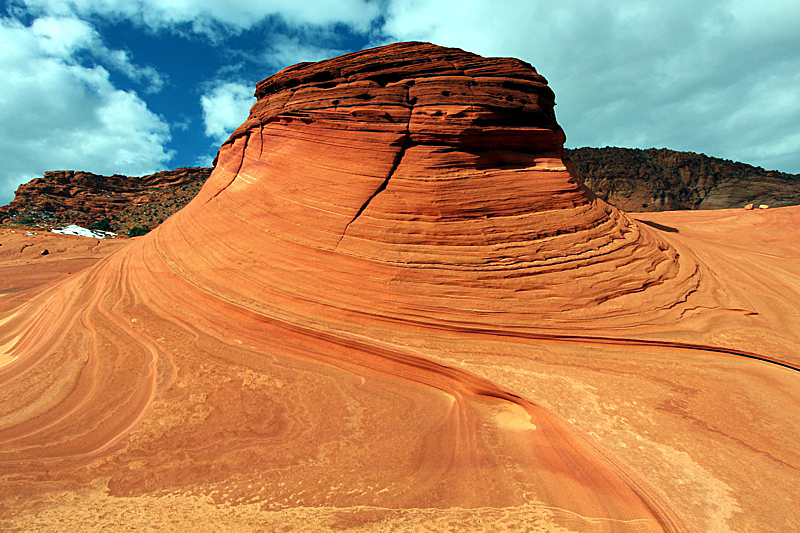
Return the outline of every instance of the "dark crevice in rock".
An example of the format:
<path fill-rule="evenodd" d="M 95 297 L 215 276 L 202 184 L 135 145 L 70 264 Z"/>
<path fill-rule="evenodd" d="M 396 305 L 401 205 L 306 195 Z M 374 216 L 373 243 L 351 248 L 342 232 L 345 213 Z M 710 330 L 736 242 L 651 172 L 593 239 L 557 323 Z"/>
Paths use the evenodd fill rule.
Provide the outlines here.
<path fill-rule="evenodd" d="M 232 177 L 228 183 L 222 187 L 208 199 L 205 203 L 207 204 L 213 200 L 217 197 L 235 181 L 241 168 L 243 164 L 246 153 L 247 147 L 249 142 L 250 136 L 252 132 L 248 131 L 244 136 L 244 145 L 242 149 L 241 157 L 239 161 L 235 171 L 231 169 L 230 170 L 226 169 L 227 171 L 231 173 Z"/>
<path fill-rule="evenodd" d="M 391 178 L 399 166 L 404 156 L 406 151 L 410 144 L 410 126 L 411 114 L 410 112 L 406 124 L 406 130 L 403 136 L 400 140 L 400 147 L 396 155 L 391 168 L 388 172 L 386 177 L 380 185 L 366 200 L 361 206 L 353 217 L 346 225 L 336 245 L 336 250 L 346 234 L 350 226 L 366 209 L 375 197 L 386 189 Z M 408 93 L 405 98 L 408 100 Z"/>

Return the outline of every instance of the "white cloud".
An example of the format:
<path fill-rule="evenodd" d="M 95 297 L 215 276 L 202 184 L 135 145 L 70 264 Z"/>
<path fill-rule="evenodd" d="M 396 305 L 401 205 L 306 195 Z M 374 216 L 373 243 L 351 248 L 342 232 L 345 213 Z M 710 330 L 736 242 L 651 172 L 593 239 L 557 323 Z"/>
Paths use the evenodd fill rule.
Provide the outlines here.
<path fill-rule="evenodd" d="M 112 50 L 103 45 L 101 36 L 93 26 L 86 22 L 77 18 L 60 16 L 56 17 L 47 16 L 35 19 L 29 29 L 36 38 L 36 44 L 40 52 L 45 56 L 72 59 L 75 53 L 81 51 L 89 51 L 97 61 L 123 74 L 135 82 L 147 83 L 146 92 L 157 92 L 162 88 L 165 82 L 164 77 L 153 67 L 136 65 L 132 60 L 128 52 L 124 50 Z"/>
<path fill-rule="evenodd" d="M 43 55 L 63 58 L 68 57 L 76 51 L 82 49 L 90 48 L 98 38 L 96 31 L 85 22 L 75 18 L 57 17 L 45 17 L 34 20 L 30 28 L 30 32 L 36 39 L 35 44 Z"/>
<path fill-rule="evenodd" d="M 240 80 L 246 70 L 245 63 L 256 64 L 268 71 L 278 70 L 303 61 L 313 62 L 336 56 L 345 52 L 324 47 L 315 43 L 324 42 L 331 37 L 328 30 L 323 28 L 304 28 L 303 37 L 274 34 L 264 46 L 264 50 L 258 53 L 235 51 L 233 57 L 243 58 L 243 62 L 224 66 L 218 70 L 216 79 L 202 84 L 200 102 L 203 114 L 204 134 L 212 139 L 211 149 L 215 152 L 203 154 L 195 158 L 195 164 L 201 166 L 210 166 L 217 149 L 231 134 L 240 125 L 248 118 L 250 108 L 256 101 L 254 95 L 256 82 L 234 81 L 227 80 Z"/>
<path fill-rule="evenodd" d="M 224 142 L 236 128 L 246 120 L 249 114 L 250 107 L 255 103 L 254 92 L 255 83 L 217 81 L 207 85 L 207 89 L 200 99 L 203 112 L 203 118 L 205 134 L 213 139 L 218 145 Z"/>
<path fill-rule="evenodd" d="M 0 151 L 3 155 L 3 165 L 0 171 L 0 203 L 4 204 L 11 200 L 15 186 L 52 169 L 77 169 L 103 173 L 120 173 L 139 175 L 162 169 L 172 156 L 164 147 L 170 138 L 169 128 L 163 119 L 148 109 L 145 103 L 134 93 L 117 89 L 110 81 L 108 71 L 101 65 L 85 66 L 76 57 L 87 52 L 94 57 L 113 54 L 103 46 L 91 25 L 73 18 L 47 17 L 38 19 L 30 27 L 10 18 L 0 18 L 0 69 L 4 74 L 4 81 L 0 86 Z"/>
<path fill-rule="evenodd" d="M 278 70 L 300 62 L 314 62 L 337 56 L 347 52 L 347 50 L 338 50 L 314 44 L 316 42 L 325 42 L 326 32 L 306 30 L 303 40 L 295 36 L 276 35 L 271 38 L 266 51 L 258 58 L 259 62 Z"/>
<path fill-rule="evenodd" d="M 287 2 L 283 0 L 40 0 L 19 0 L 25 5 L 42 13 L 63 15 L 72 14 L 83 16 L 96 15 L 133 20 L 154 30 L 174 29 L 180 25 L 189 24 L 194 32 L 201 33 L 214 37 L 222 30 L 235 33 L 251 28 L 267 17 L 278 16 L 291 26 L 310 25 L 323 26 L 335 24 L 345 24 L 357 31 L 367 31 L 371 23 L 379 14 L 378 2 L 363 0 L 321 0 L 297 2 Z"/>
<path fill-rule="evenodd" d="M 134 64 L 127 51 L 123 50 L 109 50 L 105 48 L 101 48 L 100 59 L 132 80 L 141 83 L 146 83 L 145 92 L 150 93 L 158 92 L 162 89 L 166 82 L 165 77 L 153 67 L 149 66 L 141 66 Z"/>
<path fill-rule="evenodd" d="M 391 0 L 383 32 L 392 40 L 426 40 L 487 55 L 514 56 L 530 62 L 547 78 L 557 95 L 557 117 L 567 133 L 568 146 L 606 146 L 662 147 L 695 151 L 792 172 L 800 172 L 800 147 L 795 142 L 800 122 L 798 73 L 800 69 L 800 4 L 789 0 L 767 4 L 744 0 L 718 0 L 701 3 L 685 0 L 647 4 L 637 0 L 601 2 L 566 0 L 559 3 L 527 1 Z"/>

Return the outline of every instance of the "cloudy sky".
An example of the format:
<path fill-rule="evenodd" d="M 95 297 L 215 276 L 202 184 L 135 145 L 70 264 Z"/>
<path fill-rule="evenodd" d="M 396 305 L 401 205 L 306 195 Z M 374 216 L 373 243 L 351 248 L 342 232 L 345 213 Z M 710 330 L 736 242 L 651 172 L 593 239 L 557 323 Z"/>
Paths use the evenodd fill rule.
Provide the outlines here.
<path fill-rule="evenodd" d="M 311 0 L 3 0 L 0 18 L 0 206 L 11 200 L 16 186 L 53 169 L 77 169 L 106 174 L 140 175 L 168 168 L 209 164 L 220 143 L 246 118 L 256 82 L 286 66 L 401 40 L 423 40 L 487 55 L 520 57 L 534 65 L 557 93 L 557 117 L 567 134 L 567 147 L 593 146 L 660 147 L 696 152 L 800 174 L 800 4 L 797 0 L 739 1 L 519 0 Z"/>

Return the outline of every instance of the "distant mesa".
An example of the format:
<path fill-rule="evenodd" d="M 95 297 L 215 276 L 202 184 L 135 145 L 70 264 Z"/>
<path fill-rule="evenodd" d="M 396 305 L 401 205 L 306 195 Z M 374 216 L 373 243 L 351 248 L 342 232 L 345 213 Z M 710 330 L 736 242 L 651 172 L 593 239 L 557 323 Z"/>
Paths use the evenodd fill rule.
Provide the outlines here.
<path fill-rule="evenodd" d="M 426 43 L 399 43 L 287 68 L 259 83 L 249 117 L 220 148 L 214 170 L 193 200 L 154 230 L 87 269 L 55 283 L 0 297 L 0 491 L 15 525 L 35 524 L 44 507 L 54 518 L 74 514 L 76 487 L 104 511 L 91 518 L 96 525 L 126 515 L 128 507 L 157 506 L 159 519 L 187 515 L 207 520 L 251 520 L 301 529 L 311 522 L 323 530 L 411 523 L 474 531 L 529 523 L 546 530 L 615 531 L 693 531 L 714 519 L 695 497 L 727 502 L 725 489 L 690 458 L 680 443 L 721 433 L 692 402 L 717 385 L 703 374 L 675 369 L 694 349 L 681 345 L 712 319 L 742 332 L 751 319 L 736 293 L 728 293 L 671 223 L 640 224 L 584 187 L 563 147 L 565 136 L 553 113 L 555 94 L 531 65 L 513 58 L 490 58 Z M 625 418 L 600 415 L 629 404 L 605 404 L 598 389 L 641 399 Z M 768 461 L 755 445 L 728 438 L 718 446 L 736 446 L 755 461 Z M 759 418 L 738 413 L 733 425 Z M 573 420 L 562 417 L 578 397 Z M 655 423 L 674 416 L 668 432 Z M 685 487 L 673 480 L 696 475 Z"/>

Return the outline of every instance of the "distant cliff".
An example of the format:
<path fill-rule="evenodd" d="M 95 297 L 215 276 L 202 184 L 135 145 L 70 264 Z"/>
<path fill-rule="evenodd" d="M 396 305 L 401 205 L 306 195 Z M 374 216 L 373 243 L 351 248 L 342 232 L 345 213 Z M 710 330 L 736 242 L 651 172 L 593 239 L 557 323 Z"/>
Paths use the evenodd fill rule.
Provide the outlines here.
<path fill-rule="evenodd" d="M 696 209 L 713 209 L 741 207 L 749 203 L 779 206 L 800 204 L 800 175 L 788 174 L 690 152 L 680 152 L 664 149 L 635 149 L 606 147 L 570 149 L 567 153 L 587 186 L 601 198 L 623 210 L 633 212 Z"/>
<path fill-rule="evenodd" d="M 212 168 L 198 167 L 190 167 L 165 171 L 141 177 L 130 177 L 121 175 L 105 176 L 79 171 L 69 170 L 46 172 L 44 176 L 19 186 L 15 194 L 15 198 L 8 206 L 0 207 L 0 221 L 7 225 L 46 225 L 77 224 L 85 227 L 98 224 L 113 231 L 126 232 L 135 227 L 152 229 L 173 213 L 188 203 L 197 193 L 211 173 Z"/>

